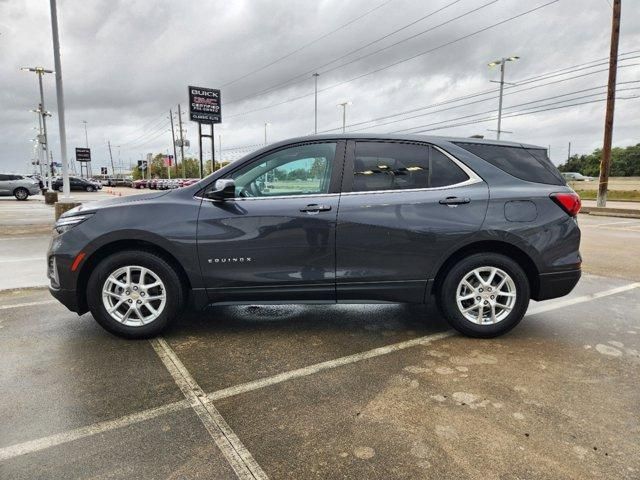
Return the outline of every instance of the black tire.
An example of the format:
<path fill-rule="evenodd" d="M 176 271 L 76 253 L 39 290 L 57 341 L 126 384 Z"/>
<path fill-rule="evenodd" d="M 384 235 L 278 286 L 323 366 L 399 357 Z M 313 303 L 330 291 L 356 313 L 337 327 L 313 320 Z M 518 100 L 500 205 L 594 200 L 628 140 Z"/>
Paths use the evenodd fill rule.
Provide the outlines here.
<path fill-rule="evenodd" d="M 95 187 L 94 187 L 90 185 L 89 185 L 87 186 L 86 187 L 86 191 L 89 192 L 93 192 L 95 191 Z"/>
<path fill-rule="evenodd" d="M 64 188 L 62 184 L 55 189 L 59 192 L 63 192 L 64 190 Z"/>
<path fill-rule="evenodd" d="M 506 256 L 493 253 L 478 253 L 469 256 L 459 261 L 448 271 L 438 291 L 438 304 L 441 312 L 450 325 L 464 335 L 481 338 L 491 338 L 505 334 L 517 325 L 525 315 L 530 299 L 530 287 L 528 279 L 525 273 L 518 263 Z M 495 267 L 507 273 L 515 285 L 515 301 L 511 311 L 503 319 L 491 324 L 481 324 L 475 323 L 465 317 L 458 306 L 457 297 L 458 286 L 474 269 L 483 267 Z"/>
<path fill-rule="evenodd" d="M 151 252 L 140 250 L 128 250 L 113 254 L 101 261 L 91 274 L 87 287 L 87 300 L 89 308 L 95 320 L 106 330 L 115 335 L 130 339 L 142 339 L 156 336 L 182 312 L 185 302 L 185 290 L 178 274 L 172 266 L 161 257 Z M 126 325 L 113 318 L 108 312 L 102 301 L 102 289 L 109 275 L 118 269 L 127 265 L 145 267 L 159 277 L 165 287 L 166 303 L 162 312 L 156 319 L 145 325 L 135 326 Z"/>
<path fill-rule="evenodd" d="M 21 187 L 19 187 L 15 189 L 13 193 L 15 197 L 18 201 L 23 201 L 27 200 L 29 195 L 29 191 L 25 188 Z"/>

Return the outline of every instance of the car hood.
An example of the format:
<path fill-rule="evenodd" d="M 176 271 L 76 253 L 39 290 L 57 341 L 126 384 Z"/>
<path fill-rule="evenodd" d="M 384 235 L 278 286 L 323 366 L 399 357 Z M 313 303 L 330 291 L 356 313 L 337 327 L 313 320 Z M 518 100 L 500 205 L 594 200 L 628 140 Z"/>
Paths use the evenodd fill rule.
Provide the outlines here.
<path fill-rule="evenodd" d="M 171 193 L 171 191 L 159 191 L 161 192 L 156 192 L 141 194 L 130 195 L 123 197 L 116 197 L 109 199 L 88 202 L 72 209 L 66 212 L 61 216 L 65 217 L 79 214 L 95 212 L 102 209 L 146 201 L 164 196 Z"/>

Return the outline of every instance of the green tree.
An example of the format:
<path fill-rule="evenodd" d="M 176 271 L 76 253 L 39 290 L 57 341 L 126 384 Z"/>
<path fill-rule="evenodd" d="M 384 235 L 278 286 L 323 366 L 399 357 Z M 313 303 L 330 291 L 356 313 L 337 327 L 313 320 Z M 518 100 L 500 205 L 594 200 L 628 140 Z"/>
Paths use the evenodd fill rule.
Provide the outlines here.
<path fill-rule="evenodd" d="M 618 147 L 612 149 L 612 155 L 610 175 L 615 177 L 634 176 L 640 176 L 640 143 L 626 148 Z M 602 154 L 602 150 L 598 148 L 588 155 L 574 155 L 558 167 L 561 172 L 578 172 L 588 176 L 598 176 Z"/>

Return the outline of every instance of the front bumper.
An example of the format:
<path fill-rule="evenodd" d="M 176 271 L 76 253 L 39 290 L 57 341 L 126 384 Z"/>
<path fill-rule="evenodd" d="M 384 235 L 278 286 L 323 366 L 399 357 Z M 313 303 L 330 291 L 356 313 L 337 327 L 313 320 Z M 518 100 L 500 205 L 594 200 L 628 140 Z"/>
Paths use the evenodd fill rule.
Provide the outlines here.
<path fill-rule="evenodd" d="M 49 291 L 54 298 L 55 298 L 71 311 L 80 314 L 85 313 L 80 310 L 77 300 L 76 290 L 57 289 L 51 286 L 50 285 Z"/>
<path fill-rule="evenodd" d="M 570 293 L 578 282 L 581 276 L 581 269 L 578 268 L 573 270 L 542 274 L 538 274 L 538 286 L 537 290 L 531 299 L 538 301 L 551 299 L 561 297 Z"/>

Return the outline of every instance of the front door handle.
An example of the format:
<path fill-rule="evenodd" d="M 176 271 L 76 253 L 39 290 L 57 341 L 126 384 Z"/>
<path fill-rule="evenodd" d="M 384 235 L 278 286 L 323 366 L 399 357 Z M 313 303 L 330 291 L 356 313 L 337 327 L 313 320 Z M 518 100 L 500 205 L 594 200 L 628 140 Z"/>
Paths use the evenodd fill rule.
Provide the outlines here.
<path fill-rule="evenodd" d="M 445 205 L 452 206 L 456 206 L 462 204 L 466 204 L 470 203 L 470 199 L 467 197 L 457 197 L 451 196 L 453 197 L 447 197 L 439 201 L 440 204 Z"/>
<path fill-rule="evenodd" d="M 318 213 L 322 211 L 330 211 L 332 206 L 328 205 L 314 204 L 310 204 L 300 209 L 300 212 L 312 214 L 314 214 Z"/>

